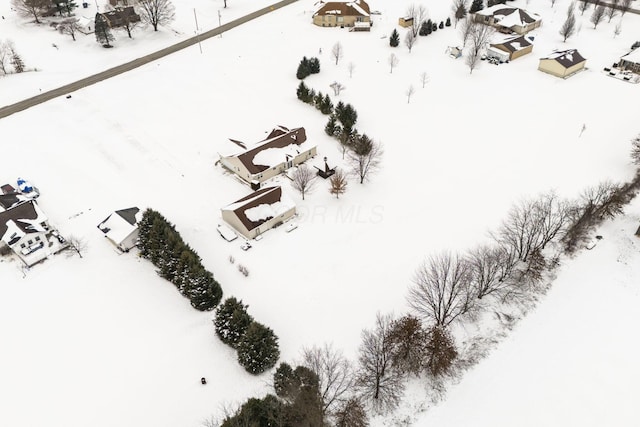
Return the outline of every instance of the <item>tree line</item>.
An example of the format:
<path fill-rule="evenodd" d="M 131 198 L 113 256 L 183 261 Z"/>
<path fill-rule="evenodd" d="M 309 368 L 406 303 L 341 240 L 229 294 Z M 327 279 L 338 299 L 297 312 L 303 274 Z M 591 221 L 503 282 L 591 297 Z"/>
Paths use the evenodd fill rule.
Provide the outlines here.
<path fill-rule="evenodd" d="M 199 256 L 182 238 L 173 225 L 157 211 L 150 209 L 146 209 L 138 226 L 139 233 L 138 242 L 138 247 L 141 257 L 148 259 L 158 268 L 157 273 L 163 278 L 173 283 L 182 295 L 190 300 L 191 305 L 199 311 L 208 311 L 214 309 L 222 299 L 222 290 L 220 284 L 214 279 L 213 274 L 204 267 Z"/>

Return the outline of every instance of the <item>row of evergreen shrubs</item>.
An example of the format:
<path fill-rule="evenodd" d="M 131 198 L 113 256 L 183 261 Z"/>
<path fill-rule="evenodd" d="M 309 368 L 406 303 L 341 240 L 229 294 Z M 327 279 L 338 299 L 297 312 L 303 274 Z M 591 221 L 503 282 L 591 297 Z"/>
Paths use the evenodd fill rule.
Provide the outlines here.
<path fill-rule="evenodd" d="M 143 214 L 142 218 L 138 225 L 139 233 L 138 247 L 142 257 L 150 260 L 158 269 L 158 274 L 175 285 L 183 296 L 189 298 L 192 306 L 201 311 L 211 310 L 217 306 L 222 297 L 222 290 L 220 285 L 214 278 L 211 272 L 206 270 L 196 252 L 185 243 L 173 225 L 158 212 L 148 208 Z"/>
<path fill-rule="evenodd" d="M 310 89 L 304 84 L 305 83 L 301 81 L 297 89 L 297 96 L 299 100 L 308 104 L 313 105 L 324 114 L 331 114 L 333 110 L 333 104 L 328 94 L 324 95 L 320 92 L 316 93 L 314 89 Z"/>
<path fill-rule="evenodd" d="M 301 80 L 307 77 L 312 74 L 316 74 L 320 72 L 320 63 L 318 58 L 314 57 L 309 59 L 305 56 L 301 61 L 299 65 L 297 70 L 296 77 Z"/>
<path fill-rule="evenodd" d="M 275 366 L 280 354 L 278 342 L 278 338 L 271 329 L 256 321 L 247 312 L 248 307 L 234 297 L 229 297 L 217 308 L 214 323 L 217 336 L 226 344 L 237 350 L 238 361 L 249 373 L 257 375 Z"/>

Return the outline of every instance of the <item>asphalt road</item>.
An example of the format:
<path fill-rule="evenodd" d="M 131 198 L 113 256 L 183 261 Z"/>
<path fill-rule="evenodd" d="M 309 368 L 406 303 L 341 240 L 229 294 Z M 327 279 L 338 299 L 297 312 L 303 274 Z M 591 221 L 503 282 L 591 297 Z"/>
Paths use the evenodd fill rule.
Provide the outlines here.
<path fill-rule="evenodd" d="M 83 79 L 37 95 L 7 106 L 0 108 L 0 118 L 22 111 L 33 106 L 61 96 L 65 96 L 77 90 L 94 84 L 109 78 L 126 72 L 196 44 L 203 40 L 213 37 L 268 13 L 288 5 L 298 0 L 283 0 L 247 15 L 208 31 L 142 57 L 106 70 Z"/>

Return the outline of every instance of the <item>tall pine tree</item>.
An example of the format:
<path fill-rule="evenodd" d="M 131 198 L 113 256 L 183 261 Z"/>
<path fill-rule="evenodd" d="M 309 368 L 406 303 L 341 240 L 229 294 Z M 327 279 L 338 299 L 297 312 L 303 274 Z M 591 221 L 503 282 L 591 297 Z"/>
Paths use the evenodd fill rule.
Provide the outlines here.
<path fill-rule="evenodd" d="M 484 5 L 483 0 L 473 0 L 473 1 L 469 9 L 469 13 L 475 13 L 483 9 L 484 7 Z"/>
<path fill-rule="evenodd" d="M 109 43 L 115 40 L 114 36 L 111 33 L 111 29 L 107 19 L 104 15 L 100 13 L 96 13 L 94 21 L 94 29 L 97 42 L 101 44 L 104 47 L 111 47 L 113 46 Z"/>
<path fill-rule="evenodd" d="M 249 326 L 244 336 L 238 345 L 237 350 L 238 361 L 244 367 L 246 371 L 252 374 L 259 374 L 275 366 L 280 355 L 278 343 L 278 339 L 271 329 L 259 323 L 254 321 Z"/>
<path fill-rule="evenodd" d="M 399 45 L 400 37 L 399 39 L 399 34 L 396 29 L 394 29 L 389 39 L 389 43 L 391 47 L 396 47 Z"/>

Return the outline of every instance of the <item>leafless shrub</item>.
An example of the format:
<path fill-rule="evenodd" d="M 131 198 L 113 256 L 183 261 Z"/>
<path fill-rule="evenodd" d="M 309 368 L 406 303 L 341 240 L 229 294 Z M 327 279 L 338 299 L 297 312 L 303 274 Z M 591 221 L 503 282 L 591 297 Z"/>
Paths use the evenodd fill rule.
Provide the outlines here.
<path fill-rule="evenodd" d="M 248 278 L 249 272 L 248 268 L 240 264 L 238 265 L 238 269 L 246 278 L 247 276 Z"/>
<path fill-rule="evenodd" d="M 344 53 L 343 48 L 340 42 L 337 42 L 333 45 L 331 53 L 332 56 L 335 60 L 335 64 L 338 65 L 340 59 L 343 57 Z"/>
<path fill-rule="evenodd" d="M 390 67 L 390 73 L 392 73 L 394 68 L 396 67 L 399 61 L 399 60 L 395 54 L 393 53 L 391 53 L 388 58 L 388 63 Z"/>
<path fill-rule="evenodd" d="M 335 172 L 330 178 L 330 187 L 329 189 L 330 193 L 336 196 L 338 199 L 340 195 L 345 193 L 348 183 L 347 176 L 342 170 L 338 168 Z"/>
<path fill-rule="evenodd" d="M 233 264 L 235 263 L 235 257 L 234 259 L 233 255 L 229 255 L 229 259 L 228 257 L 230 263 Z"/>
<path fill-rule="evenodd" d="M 303 201 L 305 199 L 305 195 L 313 191 L 315 187 L 316 181 L 317 176 L 315 172 L 305 164 L 300 164 L 295 171 L 292 176 L 292 187 L 301 193 Z"/>

